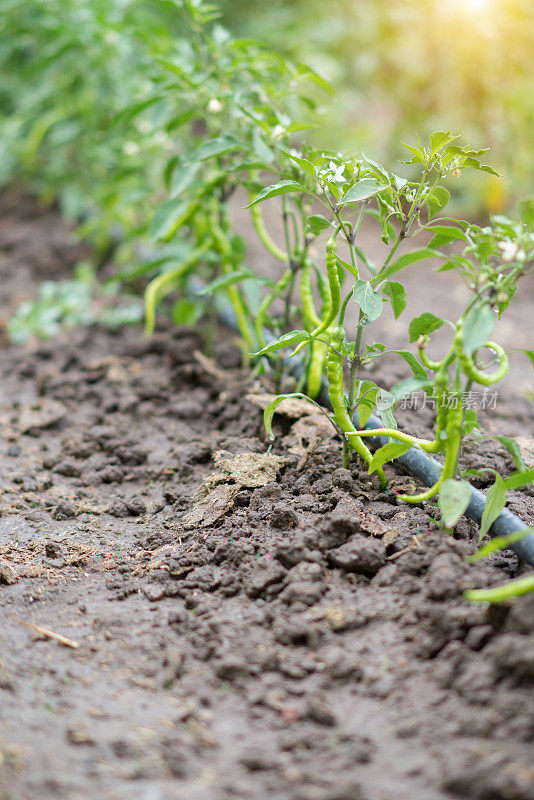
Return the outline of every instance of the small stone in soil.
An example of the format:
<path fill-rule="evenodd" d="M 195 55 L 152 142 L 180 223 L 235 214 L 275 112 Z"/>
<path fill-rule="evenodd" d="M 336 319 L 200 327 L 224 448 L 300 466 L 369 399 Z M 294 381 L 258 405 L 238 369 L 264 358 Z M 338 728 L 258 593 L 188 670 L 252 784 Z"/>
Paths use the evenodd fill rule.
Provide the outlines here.
<path fill-rule="evenodd" d="M 361 573 L 370 577 L 374 576 L 385 563 L 385 547 L 379 540 L 368 538 L 363 536 L 357 535 L 348 542 L 330 553 L 329 558 L 333 565 L 340 568 L 344 571 L 349 572 Z"/>
<path fill-rule="evenodd" d="M 276 504 L 273 509 L 270 516 L 270 522 L 272 526 L 278 529 L 283 529 L 296 527 L 298 524 L 298 516 L 294 510 L 289 505 L 283 504 Z"/>
<path fill-rule="evenodd" d="M 332 474 L 332 485 L 337 487 L 347 492 L 351 491 L 354 481 L 351 472 L 347 469 L 341 468 L 337 468 Z"/>
<path fill-rule="evenodd" d="M 232 681 L 239 678 L 247 676 L 249 674 L 249 670 L 245 661 L 238 656 L 233 654 L 227 654 L 221 658 L 215 668 L 216 676 L 222 680 Z"/>
<path fill-rule="evenodd" d="M 75 506 L 71 503 L 67 501 L 61 501 L 52 509 L 51 514 L 52 518 L 59 521 L 75 517 L 77 512 Z"/>

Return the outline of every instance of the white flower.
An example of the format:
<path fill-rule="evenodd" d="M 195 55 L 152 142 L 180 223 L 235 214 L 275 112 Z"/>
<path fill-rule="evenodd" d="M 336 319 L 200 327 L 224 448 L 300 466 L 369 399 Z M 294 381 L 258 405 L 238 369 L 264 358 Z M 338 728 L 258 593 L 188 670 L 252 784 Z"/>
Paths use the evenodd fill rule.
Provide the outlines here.
<path fill-rule="evenodd" d="M 272 132 L 272 135 L 274 139 L 280 139 L 284 134 L 285 133 L 285 129 L 282 125 L 278 124 L 274 128 Z"/>
<path fill-rule="evenodd" d="M 506 262 L 510 262 L 515 259 L 518 254 L 518 246 L 514 242 L 508 241 L 502 241 L 498 243 L 498 247 L 501 251 L 503 260 Z"/>
<path fill-rule="evenodd" d="M 329 172 L 327 173 L 330 180 L 337 183 L 342 183 L 347 182 L 343 175 L 345 168 L 345 164 L 337 165 L 335 162 L 331 161 L 329 163 Z"/>
<path fill-rule="evenodd" d="M 208 112 L 214 114 L 220 113 L 223 109 L 223 104 L 216 98 L 211 98 L 208 104 L 207 109 Z"/>

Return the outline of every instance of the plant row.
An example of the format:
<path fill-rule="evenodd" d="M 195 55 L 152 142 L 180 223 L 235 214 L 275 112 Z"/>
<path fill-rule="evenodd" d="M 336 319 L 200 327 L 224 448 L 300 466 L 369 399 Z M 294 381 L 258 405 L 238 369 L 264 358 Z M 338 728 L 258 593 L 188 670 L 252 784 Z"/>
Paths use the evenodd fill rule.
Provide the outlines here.
<path fill-rule="evenodd" d="M 328 416 L 340 434 L 345 467 L 356 454 L 384 486 L 384 466 L 413 447 L 442 458 L 441 478 L 427 491 L 399 498 L 408 503 L 438 503 L 443 528 L 452 529 L 468 506 L 471 488 L 466 476 L 459 477 L 459 460 L 464 437 L 483 437 L 475 411 L 464 403 L 473 386 L 494 387 L 509 372 L 508 355 L 491 337 L 496 321 L 512 304 L 522 278 L 534 270 L 534 200 L 523 200 L 518 220 L 495 215 L 485 227 L 448 216 L 449 184 L 469 170 L 497 174 L 484 160 L 486 151 L 464 145 L 449 131 L 434 132 L 427 141 L 407 145 L 401 175 L 363 155 L 353 156 L 313 149 L 302 141 L 328 85 L 315 73 L 249 41 L 235 41 L 217 22 L 217 9 L 198 0 L 169 3 L 31 0 L 15 13 L 15 2 L 3 0 L 2 7 L 9 11 L 0 59 L 8 75 L 0 100 L 7 115 L 0 127 L 6 181 L 17 177 L 49 199 L 59 197 L 65 212 L 81 221 L 81 232 L 92 239 L 100 258 L 111 249 L 120 268 L 114 280 L 132 286 L 144 280 L 147 334 L 152 332 L 162 303 L 177 324 L 215 319 L 219 303 L 230 304 L 247 354 L 262 368 L 271 370 L 277 385 L 290 371 L 291 358 L 305 358 L 304 378 L 294 391 L 314 402 L 326 380 L 332 411 Z M 396 319 L 404 312 L 407 300 L 404 271 L 420 261 L 457 274 L 470 293 L 460 318 L 450 321 L 427 312 L 410 321 L 406 347 L 392 350 L 374 339 L 373 326 L 389 303 Z M 516 462 L 517 472 L 505 479 L 495 472 L 480 530 L 482 538 L 505 505 L 507 491 L 533 482 L 534 470 L 527 470 L 514 440 L 499 437 Z M 399 401 L 416 390 L 427 394 L 436 404 L 434 436 L 425 440 L 399 429 L 394 414 Z M 412 375 L 387 390 L 370 379 L 367 367 L 392 352 L 402 359 Z M 248 264 L 245 240 L 236 231 L 236 214 L 247 214 L 263 253 L 260 272 Z M 385 256 L 375 264 L 360 237 L 364 225 L 384 247 Z M 441 328 L 449 333 L 442 357 L 430 354 L 432 335 Z M 365 441 L 379 432 L 389 442 L 372 454 Z M 280 394 L 264 412 L 268 433 L 277 406 L 288 394 Z M 370 432 L 364 425 L 372 412 L 379 411 L 384 427 Z M 532 576 L 506 593 L 534 588 Z"/>

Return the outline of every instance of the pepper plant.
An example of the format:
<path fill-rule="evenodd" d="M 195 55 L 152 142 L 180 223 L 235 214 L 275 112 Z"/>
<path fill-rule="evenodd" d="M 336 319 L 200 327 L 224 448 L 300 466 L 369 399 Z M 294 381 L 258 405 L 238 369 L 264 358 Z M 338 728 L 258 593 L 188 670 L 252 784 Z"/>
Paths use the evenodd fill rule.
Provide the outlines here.
<path fill-rule="evenodd" d="M 434 486 L 419 494 L 399 496 L 405 502 L 422 503 L 438 496 L 444 527 L 452 527 L 469 505 L 470 484 L 456 479 L 462 439 L 477 428 L 476 410 L 465 408 L 464 398 L 476 384 L 486 388 L 499 382 L 508 372 L 508 357 L 502 347 L 490 339 L 496 318 L 507 308 L 516 290 L 518 279 L 534 269 L 534 232 L 531 203 L 523 203 L 521 221 L 515 222 L 501 216 L 494 217 L 490 226 L 484 228 L 441 215 L 450 195 L 442 180 L 470 168 L 494 172 L 479 160 L 485 151 L 458 145 L 450 132 L 436 132 L 427 145 L 410 146 L 411 164 L 419 167 L 419 176 L 407 181 L 367 158 L 346 160 L 331 155 L 287 153 L 293 165 L 283 180 L 262 190 L 253 201 L 254 205 L 279 194 L 292 194 L 302 217 L 303 248 L 306 255 L 300 275 L 300 311 L 303 328 L 290 331 L 265 345 L 256 355 L 267 356 L 293 346 L 293 355 L 308 347 L 308 397 L 317 396 L 326 361 L 326 378 L 334 422 L 342 434 L 345 467 L 355 451 L 385 484 L 384 464 L 414 447 L 445 457 L 440 478 Z M 407 304 L 403 284 L 391 279 L 413 263 L 434 258 L 444 259 L 439 270 L 457 270 L 472 293 L 470 300 L 457 322 L 443 320 L 428 312 L 418 316 L 409 325 L 409 339 L 418 346 L 418 359 L 408 350 L 394 350 L 411 366 L 412 378 L 393 388 L 389 395 L 373 381 L 362 378 L 361 367 L 390 352 L 381 343 L 364 344 L 364 332 L 381 314 L 384 302 L 391 302 L 397 318 Z M 418 388 L 435 398 L 436 420 L 434 437 L 428 441 L 398 430 L 392 408 L 401 396 Z M 364 214 L 370 214 L 381 224 L 382 238 L 389 248 L 381 266 L 372 264 L 358 245 L 358 233 Z M 426 352 L 431 334 L 446 324 L 452 329 L 451 346 L 444 357 L 433 361 Z M 323 231 L 328 231 L 324 272 L 307 261 L 309 244 Z M 324 302 L 320 314 L 315 311 L 309 277 L 315 272 Z M 358 318 L 352 338 L 347 334 L 346 311 L 353 302 L 358 308 Z M 383 428 L 368 430 L 362 428 L 377 405 L 384 421 Z M 388 436 L 389 442 L 372 455 L 365 442 L 368 436 Z M 402 244 L 425 234 L 426 246 L 397 253 Z M 274 411 L 285 395 L 279 395 L 264 412 L 269 433 Z M 464 242 L 464 253 L 448 256 L 443 248 L 452 242 Z M 494 514 L 489 503 L 481 533 L 485 533 L 503 506 Z M 480 356 L 486 351 L 492 354 L 497 366 L 487 368 L 479 365 Z M 327 213 L 304 216 L 312 201 Z M 349 258 L 340 257 L 337 243 L 343 240 Z M 348 371 L 348 393 L 344 393 L 344 364 Z M 528 471 L 521 474 L 527 484 L 534 477 Z"/>
<path fill-rule="evenodd" d="M 176 323 L 195 321 L 204 309 L 214 311 L 217 293 L 231 303 L 246 351 L 255 353 L 261 364 L 275 360 L 278 385 L 288 366 L 282 351 L 305 352 L 307 398 L 316 399 L 326 378 L 334 423 L 342 434 L 344 465 L 357 453 L 384 485 L 384 465 L 413 446 L 443 456 L 443 471 L 435 486 L 414 496 L 401 496 L 408 502 L 426 502 L 437 496 L 444 526 L 451 528 L 468 505 L 470 484 L 456 479 L 462 438 L 477 431 L 476 413 L 465 407 L 464 393 L 476 384 L 489 388 L 508 372 L 507 353 L 490 339 L 495 319 L 512 301 L 519 279 L 533 270 L 534 203 L 523 202 L 519 223 L 498 215 L 487 228 L 443 215 L 450 197 L 445 181 L 470 169 L 497 174 L 480 160 L 486 151 L 460 145 L 450 131 L 432 133 L 427 144 L 408 145 L 407 178 L 372 160 L 309 148 L 299 143 L 309 110 L 318 115 L 317 94 L 330 88 L 310 69 L 288 61 L 250 41 L 235 41 L 218 23 L 217 7 L 195 0 L 143 4 L 126 0 L 115 7 L 97 0 L 71 0 L 61 5 L 65 15 L 52 12 L 58 4 L 31 0 L 17 17 L 13 0 L 0 0 L 10 13 L 0 55 L 9 77 L 0 93 L 0 107 L 7 115 L 0 129 L 10 176 L 18 169 L 48 198 L 61 189 L 66 205 L 87 216 L 86 231 L 105 244 L 118 227 L 125 240 L 124 258 L 132 262 L 117 276 L 122 280 L 150 279 L 145 294 L 147 332 L 153 331 L 158 304 L 171 292 L 182 291 L 171 312 Z M 412 377 L 387 391 L 363 375 L 362 369 L 389 352 L 383 344 L 370 341 L 367 332 L 389 302 L 397 319 L 407 304 L 401 273 L 412 264 L 439 258 L 442 270 L 456 270 L 471 290 L 471 298 L 459 320 L 452 322 L 425 312 L 410 323 L 409 340 L 418 347 L 418 358 L 406 347 L 394 351 L 410 366 Z M 435 397 L 437 413 L 433 439 L 424 440 L 398 430 L 393 410 L 400 397 L 417 389 Z M 248 266 L 244 239 L 234 230 L 233 213 L 245 204 L 266 257 L 285 264 L 277 279 L 273 268 L 254 271 Z M 382 263 L 374 264 L 361 245 L 360 228 L 371 217 L 387 250 Z M 440 360 L 427 354 L 431 334 L 446 324 L 452 328 L 450 347 Z M 483 534 L 503 505 L 503 479 L 496 475 L 482 527 Z M 264 203 L 280 203 L 282 239 L 276 242 L 263 218 Z M 374 409 L 381 411 L 383 427 L 372 432 L 363 428 Z M 372 455 L 365 438 L 380 433 L 389 442 Z M 497 366 L 484 367 L 480 363 L 482 353 L 491 352 Z M 450 256 L 447 245 L 463 243 L 464 253 Z M 276 406 L 283 394 L 265 411 L 268 429 Z M 42 76 L 37 92 L 27 91 L 36 75 Z M 519 481 L 530 481 L 529 472 L 521 468 Z M 357 322 L 350 322 L 353 305 L 357 310 Z M 37 20 L 38 36 L 30 36 Z"/>
<path fill-rule="evenodd" d="M 243 341 L 249 350 L 261 345 L 261 321 L 267 306 L 260 301 L 258 289 L 264 283 L 274 288 L 275 281 L 255 274 L 245 263 L 245 240 L 233 231 L 229 201 L 237 190 L 249 193 L 258 185 L 258 171 L 281 169 L 279 145 L 307 125 L 292 120 L 306 108 L 316 109 L 315 92 L 330 89 L 316 74 L 302 65 L 294 65 L 255 43 L 234 41 L 222 27 L 212 23 L 217 14 L 213 6 L 187 1 L 185 8 L 190 34 L 168 59 L 157 59 L 164 74 L 160 90 L 175 105 L 175 114 L 166 124 L 171 135 L 188 146 L 180 155 L 172 148 L 164 170 L 167 194 L 156 210 L 151 229 L 152 241 L 157 248 L 158 258 L 146 264 L 145 274 L 157 273 L 146 290 L 146 332 L 153 330 L 157 306 L 166 295 L 186 286 L 191 275 L 201 276 L 206 283 L 201 294 L 209 300 L 214 292 L 224 292 L 232 306 Z M 256 231 L 271 256 L 288 262 L 288 252 L 277 246 L 267 232 L 259 211 L 255 209 L 252 218 Z M 187 321 L 186 311 L 198 312 L 201 299 L 198 295 L 193 306 L 181 299 L 174 309 L 174 318 L 182 322 Z M 237 289 L 238 283 L 246 286 L 242 292 Z"/>

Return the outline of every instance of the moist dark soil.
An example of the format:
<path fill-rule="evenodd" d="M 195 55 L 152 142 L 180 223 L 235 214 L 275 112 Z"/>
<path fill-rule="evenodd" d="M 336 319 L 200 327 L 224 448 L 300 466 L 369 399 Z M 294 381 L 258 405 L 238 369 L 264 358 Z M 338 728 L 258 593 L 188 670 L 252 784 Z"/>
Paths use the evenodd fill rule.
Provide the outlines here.
<path fill-rule="evenodd" d="M 198 330 L 162 328 L 148 340 L 137 327 L 111 332 L 92 327 L 21 347 L 2 342 L 0 422 L 0 798 L 154 800 L 533 800 L 534 788 L 534 594 L 501 608 L 468 604 L 461 594 L 468 588 L 494 585 L 526 571 L 510 552 L 469 567 L 465 558 L 477 549 L 477 526 L 463 519 L 451 537 L 437 530 L 432 510 L 397 502 L 398 491 L 416 489 L 414 481 L 389 467 L 389 487 L 382 493 L 358 463 L 341 470 L 339 441 L 323 420 L 298 405 L 275 417 L 276 440 L 271 451 L 265 437 L 260 406 L 272 387 L 239 370 L 239 354 L 228 333 L 210 360 L 203 356 Z M 44 278 L 63 276 L 80 254 L 80 247 L 53 213 L 22 199 L 3 203 L 0 227 L 1 312 L 4 316 Z M 528 401 L 509 394 L 484 419 L 489 428 L 533 438 L 534 410 Z M 466 447 L 464 466 L 496 466 L 505 474 L 514 468 L 503 448 L 488 441 L 483 448 Z M 509 507 L 534 522 L 534 492 L 529 490 L 510 495 Z M 432 411 L 422 410 L 404 424 L 417 433 L 428 433 Z M 392 370 L 380 378 L 387 384 L 399 378 Z M 65 637 L 63 644 L 41 630 Z"/>

